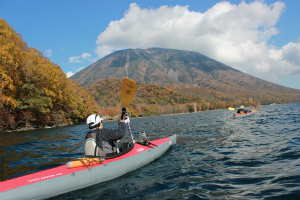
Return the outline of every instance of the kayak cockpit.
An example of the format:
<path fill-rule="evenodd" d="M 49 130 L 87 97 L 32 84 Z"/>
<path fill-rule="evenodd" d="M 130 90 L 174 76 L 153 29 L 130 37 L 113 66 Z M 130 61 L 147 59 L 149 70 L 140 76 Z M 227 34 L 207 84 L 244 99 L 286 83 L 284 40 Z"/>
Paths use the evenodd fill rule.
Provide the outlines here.
<path fill-rule="evenodd" d="M 107 153 L 106 156 L 102 157 L 99 158 L 113 158 L 124 154 L 130 151 L 134 148 L 134 144 L 131 140 L 131 142 L 126 142 L 121 145 L 118 145 L 117 147 L 117 151 L 112 153 Z"/>

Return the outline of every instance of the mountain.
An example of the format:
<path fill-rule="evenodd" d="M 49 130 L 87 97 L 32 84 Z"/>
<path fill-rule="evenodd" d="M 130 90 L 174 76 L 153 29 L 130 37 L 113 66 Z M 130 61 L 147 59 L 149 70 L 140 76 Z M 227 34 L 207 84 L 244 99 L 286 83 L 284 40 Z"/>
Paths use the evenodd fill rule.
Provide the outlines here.
<path fill-rule="evenodd" d="M 285 87 L 259 79 L 237 70 L 196 52 L 178 50 L 172 49 L 150 48 L 148 49 L 130 49 L 118 51 L 107 56 L 94 63 L 88 67 L 69 78 L 75 80 L 83 86 L 94 84 L 104 79 L 121 79 L 127 76 L 131 79 L 143 84 L 148 83 L 166 87 L 184 95 L 200 97 L 209 102 L 216 101 L 233 101 L 239 99 L 258 99 L 262 105 L 274 102 L 279 103 L 300 102 L 300 90 Z"/>

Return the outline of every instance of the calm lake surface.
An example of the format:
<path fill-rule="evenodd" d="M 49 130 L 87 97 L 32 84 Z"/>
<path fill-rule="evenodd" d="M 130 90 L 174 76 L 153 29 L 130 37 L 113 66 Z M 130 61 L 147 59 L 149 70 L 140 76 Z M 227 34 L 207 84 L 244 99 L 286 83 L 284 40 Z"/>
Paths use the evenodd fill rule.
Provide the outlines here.
<path fill-rule="evenodd" d="M 232 114 L 237 111 L 222 110 L 147 118 L 131 119 L 131 128 L 135 138 L 138 139 L 138 133 L 143 131 L 147 132 L 150 140 L 177 134 L 177 144 L 171 147 L 167 153 L 152 163 L 116 179 L 87 188 L 59 196 L 52 199 L 129 199 L 240 199 L 300 199 L 300 103 L 264 106 L 254 115 L 242 118 L 233 119 Z M 87 125 L 74 126 L 51 129 L 8 133 L 0 133 L 0 181 L 64 164 L 68 161 L 83 156 L 84 137 L 88 130 Z M 105 127 L 117 128 L 117 121 L 104 122 Z M 127 129 L 127 134 L 123 140 L 129 140 L 130 134 Z"/>

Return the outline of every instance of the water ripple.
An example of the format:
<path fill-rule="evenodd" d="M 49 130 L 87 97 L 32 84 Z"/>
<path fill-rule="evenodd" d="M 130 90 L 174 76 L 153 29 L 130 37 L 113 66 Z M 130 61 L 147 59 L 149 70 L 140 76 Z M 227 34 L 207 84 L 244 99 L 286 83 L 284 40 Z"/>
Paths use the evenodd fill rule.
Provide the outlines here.
<path fill-rule="evenodd" d="M 223 110 L 176 115 L 131 119 L 131 128 L 136 138 L 138 132 L 146 131 L 149 135 L 149 139 L 157 139 L 177 133 L 177 144 L 170 149 L 165 155 L 150 164 L 116 179 L 87 188 L 59 196 L 53 199 L 175 199 L 284 199 L 300 199 L 300 103 L 270 106 L 264 106 L 254 115 L 244 118 L 232 119 L 233 111 Z M 0 134 L 0 151 L 1 155 L 0 176 L 2 180 L 53 167 L 64 163 L 73 158 L 82 157 L 84 137 L 88 130 L 86 125 L 82 125 L 62 128 L 5 134 Z M 116 128 L 116 121 L 104 122 L 104 127 Z M 129 133 L 124 138 L 129 139 Z"/>

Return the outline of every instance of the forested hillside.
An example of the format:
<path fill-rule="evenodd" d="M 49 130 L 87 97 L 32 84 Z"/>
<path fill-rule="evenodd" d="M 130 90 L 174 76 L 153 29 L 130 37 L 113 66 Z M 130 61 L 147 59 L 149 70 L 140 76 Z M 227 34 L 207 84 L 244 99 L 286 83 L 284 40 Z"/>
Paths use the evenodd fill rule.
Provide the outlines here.
<path fill-rule="evenodd" d="M 142 84 L 137 81 L 137 90 L 133 101 L 131 105 L 126 108 L 132 116 L 136 117 L 153 116 L 169 114 L 182 113 L 210 110 L 219 109 L 238 106 L 242 104 L 246 106 L 258 105 L 260 103 L 253 99 L 230 101 L 218 101 L 207 102 L 200 98 L 194 95 L 188 96 L 183 95 L 168 88 L 151 84 Z M 102 109 L 100 115 L 111 119 L 115 118 L 120 112 L 121 105 L 121 84 L 122 80 L 118 79 L 104 79 L 94 84 L 85 86 L 86 91 L 90 93 L 95 99 Z"/>
<path fill-rule="evenodd" d="M 0 18 L 0 110 L 0 131 L 7 130 L 13 130 L 19 128 L 28 128 L 63 125 L 78 123 L 85 120 L 88 114 L 98 112 L 100 108 L 92 96 L 86 92 L 77 82 L 68 80 L 66 75 L 57 64 L 53 63 L 38 50 L 30 47 L 22 40 L 21 35 L 15 32 L 11 26 L 6 23 L 6 21 Z"/>

